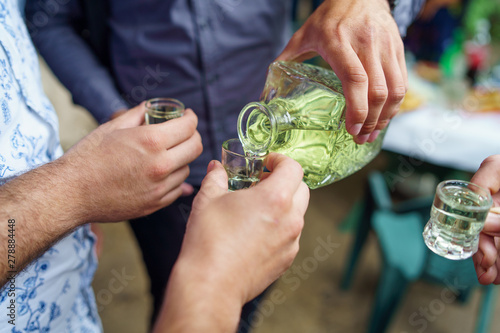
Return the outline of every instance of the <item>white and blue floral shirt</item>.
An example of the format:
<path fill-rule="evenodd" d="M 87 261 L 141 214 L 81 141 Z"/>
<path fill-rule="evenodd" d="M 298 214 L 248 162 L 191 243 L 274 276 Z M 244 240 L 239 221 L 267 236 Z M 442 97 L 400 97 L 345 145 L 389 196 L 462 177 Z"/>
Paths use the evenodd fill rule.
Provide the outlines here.
<path fill-rule="evenodd" d="M 102 328 L 97 311 L 95 299 L 91 284 L 97 263 L 93 248 L 94 239 L 89 227 L 85 226 L 78 229 L 60 241 L 15 277 L 15 296 L 6 288 L 0 290 L 0 332 L 101 332 Z M 1 0 L 0 5 L 0 186 L 9 179 L 38 166 L 58 158 L 62 153 L 58 137 L 58 121 L 55 111 L 44 94 L 42 87 L 37 55 L 30 39 L 20 11 L 21 3 L 17 0 Z M 8 316 L 7 306 L 11 303 L 14 296 L 16 305 L 15 322 Z M 1 222 L 7 227 L 7 220 Z"/>

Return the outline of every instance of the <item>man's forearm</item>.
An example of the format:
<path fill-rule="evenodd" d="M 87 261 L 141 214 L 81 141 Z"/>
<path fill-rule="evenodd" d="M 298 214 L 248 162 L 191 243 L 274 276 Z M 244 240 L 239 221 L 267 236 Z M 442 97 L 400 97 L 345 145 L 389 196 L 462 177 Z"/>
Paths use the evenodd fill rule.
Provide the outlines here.
<path fill-rule="evenodd" d="M 74 25 L 76 21 L 85 19 L 81 6 L 81 0 L 67 0 L 57 6 L 57 10 L 49 15 L 45 15 L 47 22 L 37 25 L 37 16 L 46 11 L 41 1 L 29 0 L 26 6 L 26 18 L 32 39 L 39 52 L 57 77 L 71 93 L 75 103 L 80 105 L 87 109 L 99 123 L 107 122 L 114 112 L 120 109 L 130 108 L 120 95 L 109 69 L 102 64 L 90 46 L 82 38 L 75 29 Z"/>
<path fill-rule="evenodd" d="M 154 333 L 160 333 L 164 332 L 175 333 L 211 332 L 230 333 L 236 332 L 240 317 L 242 303 L 236 296 L 230 285 L 221 286 L 213 279 L 209 277 L 213 275 L 209 267 L 205 270 L 199 265 L 194 266 L 183 263 L 181 258 L 175 266 L 170 278 L 164 303 L 160 314 L 155 326 Z"/>
<path fill-rule="evenodd" d="M 26 173 L 0 187 L 0 288 L 4 285 L 9 277 L 25 268 L 28 264 L 42 254 L 54 243 L 76 227 L 83 218 L 77 203 L 80 202 L 78 191 L 70 186 L 72 180 L 65 176 L 60 161 L 56 161 Z"/>
<path fill-rule="evenodd" d="M 120 109 L 126 109 L 130 108 L 120 95 L 113 79 L 107 68 L 100 64 L 95 56 L 91 51 L 89 47 L 75 32 L 68 28 L 64 30 L 46 31 L 40 32 L 40 36 L 34 40 L 40 53 L 51 69 L 57 77 L 71 93 L 74 102 L 79 105 L 87 109 L 99 123 L 103 123 L 109 120 L 114 112 Z M 43 35 L 44 39 L 40 41 Z"/>

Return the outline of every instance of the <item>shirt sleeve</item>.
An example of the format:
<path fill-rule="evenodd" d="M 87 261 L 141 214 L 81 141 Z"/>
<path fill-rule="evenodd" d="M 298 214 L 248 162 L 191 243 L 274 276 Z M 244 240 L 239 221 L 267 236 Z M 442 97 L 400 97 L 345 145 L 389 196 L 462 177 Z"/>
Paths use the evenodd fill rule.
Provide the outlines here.
<path fill-rule="evenodd" d="M 400 34 L 403 38 L 406 34 L 407 29 L 420 12 L 425 0 L 398 0 L 396 5 L 393 11 L 393 15 L 396 22 L 399 28 Z"/>
<path fill-rule="evenodd" d="M 128 108 L 127 104 L 120 94 L 108 68 L 103 65 L 96 56 L 89 45 L 76 30 L 75 23 L 83 21 L 83 12 L 79 0 L 69 0 L 63 4 L 49 0 L 27 0 L 25 9 L 26 21 L 32 39 L 39 52 L 55 75 L 71 93 L 74 103 L 82 106 L 88 110 L 99 123 L 106 122 L 115 111 Z"/>

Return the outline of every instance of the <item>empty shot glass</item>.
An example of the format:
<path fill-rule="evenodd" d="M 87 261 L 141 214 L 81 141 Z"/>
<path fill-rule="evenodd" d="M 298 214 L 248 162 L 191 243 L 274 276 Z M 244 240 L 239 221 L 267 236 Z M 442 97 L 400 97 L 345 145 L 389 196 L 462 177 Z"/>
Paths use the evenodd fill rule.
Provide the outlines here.
<path fill-rule="evenodd" d="M 489 191 L 475 184 L 466 181 L 456 180 L 448 180 L 442 182 L 437 185 L 436 192 L 429 220 L 425 227 L 423 234 L 424 240 L 428 248 L 440 256 L 450 259 L 456 260 L 469 258 L 478 250 L 479 236 L 493 201 Z"/>
<path fill-rule="evenodd" d="M 229 191 L 234 191 L 252 187 L 259 182 L 263 172 L 266 156 L 250 155 L 245 154 L 243 147 L 239 139 L 228 139 L 222 145 L 222 163 L 228 175 L 228 187 Z"/>
<path fill-rule="evenodd" d="M 155 124 L 162 123 L 169 120 L 180 117 L 184 114 L 185 108 L 184 104 L 177 99 L 169 98 L 154 98 L 146 101 L 146 109 L 145 120 L 146 124 Z"/>

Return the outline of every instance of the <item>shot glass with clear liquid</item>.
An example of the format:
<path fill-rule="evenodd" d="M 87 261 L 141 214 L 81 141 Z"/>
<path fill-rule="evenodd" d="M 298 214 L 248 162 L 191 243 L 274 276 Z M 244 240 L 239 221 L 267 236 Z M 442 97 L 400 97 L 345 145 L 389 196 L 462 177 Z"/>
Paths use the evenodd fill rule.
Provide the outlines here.
<path fill-rule="evenodd" d="M 185 108 L 184 104 L 177 99 L 169 98 L 154 98 L 146 101 L 146 109 L 145 120 L 146 124 L 155 124 L 162 123 L 166 121 L 180 117 L 184 114 Z"/>
<path fill-rule="evenodd" d="M 423 234 L 424 240 L 428 248 L 437 254 L 448 259 L 457 260 L 469 258 L 478 250 L 479 235 L 484 226 L 485 221 L 493 202 L 489 191 L 475 184 L 466 181 L 456 180 L 448 180 L 442 182 L 437 185 L 436 192 L 429 220 L 425 227 Z"/>
<path fill-rule="evenodd" d="M 245 154 L 240 140 L 235 138 L 227 140 L 222 144 L 222 163 L 228 175 L 228 188 L 230 192 L 252 187 L 259 182 L 263 172 L 266 156 L 254 155 Z"/>

